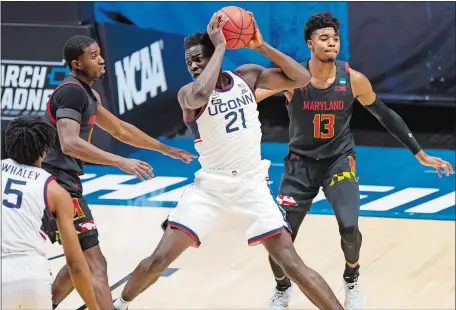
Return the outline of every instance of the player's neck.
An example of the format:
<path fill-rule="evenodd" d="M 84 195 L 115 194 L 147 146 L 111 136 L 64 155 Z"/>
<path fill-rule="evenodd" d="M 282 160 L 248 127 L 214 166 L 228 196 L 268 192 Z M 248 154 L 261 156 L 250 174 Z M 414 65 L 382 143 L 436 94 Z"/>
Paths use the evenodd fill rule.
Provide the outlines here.
<path fill-rule="evenodd" d="M 335 76 L 336 72 L 336 67 L 335 62 L 323 62 L 317 59 L 312 57 L 309 62 L 309 70 L 312 76 L 318 79 L 326 79 L 330 77 Z"/>
<path fill-rule="evenodd" d="M 94 81 L 89 79 L 84 75 L 76 71 L 72 71 L 71 74 L 71 75 L 88 85 L 91 86 L 93 85 Z"/>

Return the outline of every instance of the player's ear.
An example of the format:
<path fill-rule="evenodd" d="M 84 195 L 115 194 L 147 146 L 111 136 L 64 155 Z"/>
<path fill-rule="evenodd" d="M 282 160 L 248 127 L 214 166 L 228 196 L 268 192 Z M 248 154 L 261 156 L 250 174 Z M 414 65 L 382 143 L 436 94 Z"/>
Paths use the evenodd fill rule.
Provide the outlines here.
<path fill-rule="evenodd" d="M 313 44 L 312 39 L 311 41 L 310 39 L 306 41 L 306 43 L 308 47 L 308 48 L 312 50 L 313 48 Z"/>
<path fill-rule="evenodd" d="M 73 60 L 71 63 L 71 67 L 74 69 L 80 70 L 82 69 L 81 62 L 77 60 Z"/>

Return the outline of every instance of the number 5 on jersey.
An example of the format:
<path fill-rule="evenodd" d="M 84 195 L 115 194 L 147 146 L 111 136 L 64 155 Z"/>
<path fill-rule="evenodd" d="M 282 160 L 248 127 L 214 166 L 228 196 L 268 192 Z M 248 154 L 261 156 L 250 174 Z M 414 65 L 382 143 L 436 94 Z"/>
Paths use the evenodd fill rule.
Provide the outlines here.
<path fill-rule="evenodd" d="M 15 180 L 9 178 L 6 183 L 3 198 L 6 194 L 9 197 L 2 199 L 2 203 L 5 207 L 18 209 L 21 207 L 22 203 L 22 198 L 23 194 L 22 187 L 26 185 L 26 181 Z M 13 189 L 13 185 L 17 187 Z M 15 199 L 11 199 L 15 196 L 16 197 Z"/>
<path fill-rule="evenodd" d="M 314 138 L 327 139 L 334 137 L 335 133 L 334 124 L 335 126 L 335 115 L 333 114 L 316 114 L 314 117 L 313 121 L 314 127 Z"/>

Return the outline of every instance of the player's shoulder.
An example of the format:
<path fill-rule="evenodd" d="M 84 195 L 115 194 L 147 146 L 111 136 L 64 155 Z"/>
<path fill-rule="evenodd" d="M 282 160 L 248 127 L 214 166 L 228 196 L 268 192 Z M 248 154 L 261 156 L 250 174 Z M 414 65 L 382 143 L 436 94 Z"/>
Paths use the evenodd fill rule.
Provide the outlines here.
<path fill-rule="evenodd" d="M 356 70 L 350 66 L 349 62 L 342 60 L 336 60 L 337 65 L 339 68 L 343 68 L 343 70 L 344 72 L 349 74 L 351 79 L 356 78 L 354 79 L 358 79 L 364 77 L 365 77 L 362 73 Z"/>
<path fill-rule="evenodd" d="M 237 73 L 243 74 L 254 73 L 261 73 L 261 71 L 265 68 L 261 66 L 256 64 L 245 64 L 238 67 L 234 70 L 233 71 Z"/>
<path fill-rule="evenodd" d="M 259 65 L 253 64 L 245 64 L 236 68 L 233 72 L 234 73 L 239 77 L 244 80 L 251 89 L 255 89 L 255 85 L 257 80 L 262 73 L 265 68 Z"/>
<path fill-rule="evenodd" d="M 359 83 L 363 83 L 368 82 L 368 78 L 362 73 L 361 72 L 354 69 L 350 67 L 348 70 L 349 70 L 350 78 L 352 82 Z"/>
<path fill-rule="evenodd" d="M 85 93 L 81 86 L 76 83 L 69 82 L 59 85 L 55 90 L 53 96 L 85 96 Z"/>
<path fill-rule="evenodd" d="M 191 82 L 185 85 L 180 88 L 177 95 L 178 97 L 178 101 L 180 105 L 183 109 L 187 109 L 184 103 L 185 102 L 184 98 L 187 93 L 191 88 L 193 86 L 194 82 Z"/>
<path fill-rule="evenodd" d="M 372 86 L 368 78 L 362 73 L 361 72 L 354 69 L 350 68 L 350 82 L 354 96 L 357 97 L 359 94 L 367 92 L 372 90 Z"/>
<path fill-rule="evenodd" d="M 91 88 L 91 90 L 97 100 L 97 104 L 101 104 L 101 98 L 99 94 L 95 89 Z"/>
<path fill-rule="evenodd" d="M 187 84 L 182 86 L 179 90 L 178 92 L 178 96 L 180 99 L 180 97 L 185 95 L 187 91 L 189 91 L 193 85 L 194 83 L 195 82 L 191 82 Z"/>
<path fill-rule="evenodd" d="M 35 170 L 39 174 L 36 179 L 40 179 L 45 182 L 44 183 L 48 184 L 52 181 L 55 180 L 55 177 L 50 173 L 41 167 L 37 167 L 31 166 L 31 168 Z"/>

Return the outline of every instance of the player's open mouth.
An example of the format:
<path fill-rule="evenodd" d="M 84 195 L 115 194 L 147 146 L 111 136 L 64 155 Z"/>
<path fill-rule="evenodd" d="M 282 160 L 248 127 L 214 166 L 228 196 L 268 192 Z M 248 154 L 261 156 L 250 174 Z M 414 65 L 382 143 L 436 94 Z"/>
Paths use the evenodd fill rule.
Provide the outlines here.
<path fill-rule="evenodd" d="M 102 66 L 100 70 L 102 72 L 100 73 L 105 73 L 105 66 Z"/>

